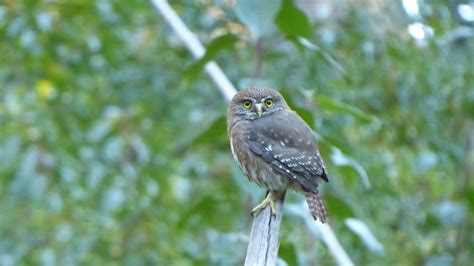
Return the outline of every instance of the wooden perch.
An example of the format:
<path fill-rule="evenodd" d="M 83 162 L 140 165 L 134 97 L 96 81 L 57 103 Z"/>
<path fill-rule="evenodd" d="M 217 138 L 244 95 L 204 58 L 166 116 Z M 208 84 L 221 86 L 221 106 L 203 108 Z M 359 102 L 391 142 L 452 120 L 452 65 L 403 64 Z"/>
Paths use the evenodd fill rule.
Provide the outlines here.
<path fill-rule="evenodd" d="M 245 261 L 245 266 L 266 265 L 276 265 L 280 241 L 279 240 L 279 232 L 282 216 L 282 208 L 284 200 L 283 196 L 281 200 L 276 201 L 276 215 L 272 215 L 270 206 L 268 206 L 257 214 L 254 218 L 249 239 Z"/>

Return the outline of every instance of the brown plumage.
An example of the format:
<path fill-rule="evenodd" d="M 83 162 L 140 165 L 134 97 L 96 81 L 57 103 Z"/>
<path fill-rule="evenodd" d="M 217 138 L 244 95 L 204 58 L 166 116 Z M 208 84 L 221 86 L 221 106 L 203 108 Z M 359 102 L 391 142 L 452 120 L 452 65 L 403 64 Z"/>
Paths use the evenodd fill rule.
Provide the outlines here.
<path fill-rule="evenodd" d="M 304 191 L 304 194 L 310 211 L 312 215 L 315 220 L 319 219 L 322 223 L 325 223 L 327 218 L 327 213 L 323 203 L 320 197 L 318 190 L 313 191 Z"/>
<path fill-rule="evenodd" d="M 253 209 L 252 213 L 257 212 L 269 203 L 274 211 L 274 200 L 289 188 L 293 188 L 304 193 L 309 208 L 314 219 L 319 219 L 323 224 L 327 220 L 325 208 L 318 191 L 318 179 L 328 181 L 326 169 L 318 151 L 316 139 L 311 129 L 295 112 L 290 109 L 284 99 L 277 91 L 266 88 L 250 88 L 238 92 L 232 99 L 227 113 L 228 131 L 233 157 L 248 178 L 269 191 L 267 198 L 259 205 Z"/>

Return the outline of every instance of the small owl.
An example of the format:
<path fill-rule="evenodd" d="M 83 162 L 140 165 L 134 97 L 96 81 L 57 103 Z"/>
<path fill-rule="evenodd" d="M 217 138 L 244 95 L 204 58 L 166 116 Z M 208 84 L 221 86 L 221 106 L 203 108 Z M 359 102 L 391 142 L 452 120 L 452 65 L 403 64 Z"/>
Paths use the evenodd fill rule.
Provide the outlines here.
<path fill-rule="evenodd" d="M 249 88 L 240 91 L 232 98 L 227 114 L 228 131 L 233 157 L 247 177 L 261 187 L 265 188 L 268 192 L 266 199 L 252 210 L 253 215 L 270 204 L 273 213 L 275 213 L 275 200 L 282 196 L 289 187 L 304 193 L 309 208 L 314 219 L 318 219 L 324 223 L 327 219 L 326 211 L 318 191 L 318 183 L 321 179 L 328 182 L 327 172 L 318 150 L 316 138 L 310 128 L 295 112 L 290 109 L 281 94 L 271 88 Z"/>

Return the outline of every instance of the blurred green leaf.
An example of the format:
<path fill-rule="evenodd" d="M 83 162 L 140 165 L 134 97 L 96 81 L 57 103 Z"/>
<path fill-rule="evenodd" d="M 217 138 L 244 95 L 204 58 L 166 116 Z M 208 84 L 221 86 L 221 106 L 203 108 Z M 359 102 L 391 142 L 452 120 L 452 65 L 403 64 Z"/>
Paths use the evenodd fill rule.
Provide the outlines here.
<path fill-rule="evenodd" d="M 193 145 L 198 145 L 215 144 L 217 139 L 218 140 L 227 139 L 227 124 L 226 117 L 224 116 L 220 116 L 212 122 L 208 128 L 199 133 L 194 137 L 192 141 Z"/>
<path fill-rule="evenodd" d="M 313 51 L 320 56 L 332 67 L 342 74 L 343 74 L 345 78 L 350 78 L 350 77 L 344 68 L 327 52 L 323 50 L 318 46 L 307 39 L 302 37 L 297 37 L 296 40 L 297 43 L 310 50 Z"/>
<path fill-rule="evenodd" d="M 292 109 L 293 110 L 309 125 L 313 125 L 314 123 L 313 113 L 307 109 L 293 106 Z"/>
<path fill-rule="evenodd" d="M 288 265 L 300 265 L 300 263 L 298 263 L 297 249 L 293 243 L 284 239 L 283 239 L 280 245 L 278 254 L 279 258 L 283 259 L 287 264 Z"/>
<path fill-rule="evenodd" d="M 283 0 L 279 11 L 275 19 L 275 21 L 281 32 L 289 38 L 294 38 L 299 37 L 310 38 L 312 34 L 312 27 L 310 22 L 306 15 L 299 9 L 295 6 L 292 0 Z"/>
<path fill-rule="evenodd" d="M 363 184 L 364 184 L 365 188 L 370 189 L 371 187 L 370 181 L 366 171 L 362 165 L 357 161 L 345 154 L 339 149 L 335 147 L 332 147 L 331 152 L 331 157 L 332 161 L 335 165 L 342 166 L 349 166 L 355 170 L 358 174 L 361 179 Z"/>
<path fill-rule="evenodd" d="M 174 225 L 181 230 L 187 227 L 190 219 L 200 213 L 203 214 L 209 218 L 214 217 L 218 217 L 217 213 L 213 212 L 213 208 L 210 208 L 210 206 L 217 206 L 218 202 L 214 196 L 204 195 L 198 199 L 193 199 L 182 209 L 181 214 L 179 218 L 179 222 Z M 201 218 L 202 216 L 197 217 Z"/>
<path fill-rule="evenodd" d="M 222 51 L 226 49 L 231 49 L 234 45 L 239 39 L 236 35 L 230 34 L 225 34 L 214 39 L 210 41 L 206 47 L 206 51 L 204 55 L 199 59 L 194 62 L 183 71 L 183 77 L 189 81 L 194 81 L 202 71 L 205 65 L 210 61 L 214 60 L 218 54 Z"/>
<path fill-rule="evenodd" d="M 470 212 L 474 213 L 474 188 L 470 188 L 466 193 L 467 206 L 469 207 L 470 211 Z"/>
<path fill-rule="evenodd" d="M 314 124 L 314 120 L 313 113 L 309 110 L 308 109 L 299 107 L 293 100 L 293 97 L 290 97 L 290 95 L 284 91 L 280 91 L 280 92 L 285 99 L 290 108 L 298 114 L 308 125 L 312 125 Z"/>
<path fill-rule="evenodd" d="M 326 204 L 329 211 L 330 219 L 338 220 L 342 220 L 347 218 L 350 217 L 355 217 L 355 215 L 353 211 L 352 212 L 352 208 L 347 202 L 340 198 L 330 193 L 326 193 L 323 197 Z"/>
<path fill-rule="evenodd" d="M 344 103 L 323 95 L 316 95 L 315 98 L 317 103 L 324 109 L 328 111 L 349 114 L 360 122 L 368 123 L 376 120 L 374 117 L 365 113 L 359 109 L 351 105 Z"/>

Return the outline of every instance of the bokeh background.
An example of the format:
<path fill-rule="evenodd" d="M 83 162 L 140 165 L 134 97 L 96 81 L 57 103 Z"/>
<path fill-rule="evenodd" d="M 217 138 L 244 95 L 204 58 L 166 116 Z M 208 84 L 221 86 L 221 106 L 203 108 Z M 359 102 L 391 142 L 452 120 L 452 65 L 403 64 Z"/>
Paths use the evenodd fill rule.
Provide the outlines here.
<path fill-rule="evenodd" d="M 330 223 L 342 246 L 356 265 L 468 265 L 474 261 L 474 183 L 474 2 L 470 0 L 429 1 L 425 0 L 325 0 L 233 1 L 229 0 L 171 1 L 172 7 L 207 47 L 208 53 L 200 60 L 195 59 L 149 1 L 84 0 L 80 1 L 31 0 L 25 1 L 2 0 L 0 8 L 0 265 L 242 265 L 252 220 L 248 211 L 264 197 L 264 192 L 246 180 L 232 159 L 226 134 L 225 115 L 227 102 L 203 70 L 204 63 L 213 58 L 238 88 L 254 85 L 275 87 L 317 132 L 330 175 L 330 182 L 321 188 L 330 214 Z M 280 265 L 334 265 L 334 260 L 324 244 L 288 206 L 299 206 L 301 214 L 307 211 L 300 194 L 288 193 L 281 230 Z"/>

